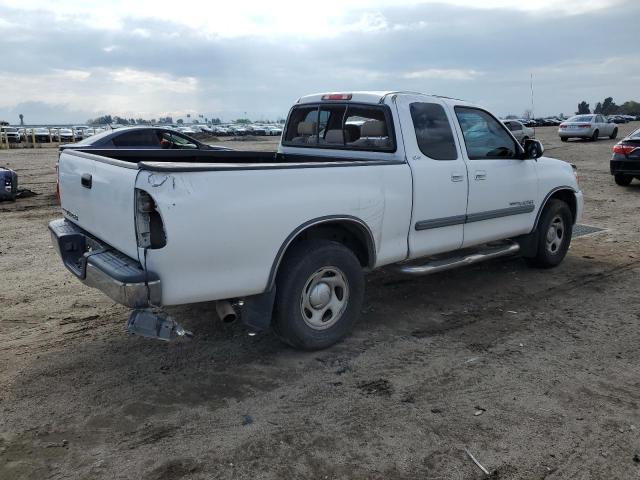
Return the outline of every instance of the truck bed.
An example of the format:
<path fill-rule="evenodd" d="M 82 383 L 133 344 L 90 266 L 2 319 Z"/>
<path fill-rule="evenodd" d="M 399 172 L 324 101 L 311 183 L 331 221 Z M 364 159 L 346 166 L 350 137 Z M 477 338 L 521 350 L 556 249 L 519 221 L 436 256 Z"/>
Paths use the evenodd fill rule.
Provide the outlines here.
<path fill-rule="evenodd" d="M 166 171 L 204 171 L 238 169 L 280 168 L 296 168 L 328 166 L 346 166 L 392 164 L 404 163 L 398 160 L 367 159 L 362 157 L 363 152 L 358 152 L 361 158 L 354 158 L 339 156 L 322 156 L 302 154 L 285 154 L 266 151 L 164 150 L 126 149 L 75 149 L 64 152 L 73 155 L 78 155 L 98 161 L 116 160 L 119 166 L 125 166 L 121 162 L 132 164 L 128 168 L 137 168 L 143 170 Z"/>

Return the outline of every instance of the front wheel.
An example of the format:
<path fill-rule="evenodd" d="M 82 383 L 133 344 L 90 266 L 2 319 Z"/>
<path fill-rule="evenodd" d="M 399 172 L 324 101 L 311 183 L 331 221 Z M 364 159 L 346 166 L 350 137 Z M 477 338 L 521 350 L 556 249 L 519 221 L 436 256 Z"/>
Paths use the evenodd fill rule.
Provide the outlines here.
<path fill-rule="evenodd" d="M 617 185 L 622 186 L 629 186 L 633 180 L 633 176 L 618 173 L 614 175 L 614 180 Z"/>
<path fill-rule="evenodd" d="M 560 137 L 560 138 L 562 142 L 566 142 L 568 141 L 568 137 Z"/>
<path fill-rule="evenodd" d="M 364 296 L 364 274 L 359 261 L 352 251 L 339 243 L 327 240 L 309 240 L 297 245 L 288 253 L 278 274 L 276 289 L 276 301 L 273 319 L 273 328 L 280 339 L 294 348 L 309 350 L 316 350 L 331 346 L 345 337 L 359 316 Z"/>
<path fill-rule="evenodd" d="M 556 266 L 562 262 L 569 248 L 572 236 L 573 217 L 569 206 L 561 200 L 557 199 L 551 199 L 546 206 L 538 224 L 537 231 L 538 239 L 537 252 L 535 257 L 525 259 L 529 265 L 540 268 L 551 268 Z"/>

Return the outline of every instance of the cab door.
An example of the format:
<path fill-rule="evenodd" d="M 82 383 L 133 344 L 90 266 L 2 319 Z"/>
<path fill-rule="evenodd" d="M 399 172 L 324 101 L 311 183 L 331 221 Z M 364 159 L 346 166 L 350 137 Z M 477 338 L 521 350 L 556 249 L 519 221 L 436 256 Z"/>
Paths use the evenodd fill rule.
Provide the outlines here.
<path fill-rule="evenodd" d="M 456 118 L 455 126 L 463 147 L 463 156 L 467 162 L 469 173 L 469 189 L 463 247 L 467 247 L 523 234 L 530 232 L 534 224 L 537 209 L 536 200 L 538 196 L 538 180 L 535 160 L 523 160 L 519 158 L 520 145 L 501 122 L 488 112 L 482 109 L 461 104 L 449 106 Z"/>
<path fill-rule="evenodd" d="M 436 98 L 421 96 L 403 95 L 395 98 L 407 159 L 411 169 L 413 181 L 413 203 L 410 228 L 408 239 L 410 259 L 458 249 L 463 241 L 463 231 L 467 205 L 468 182 L 466 165 L 459 147 L 455 139 L 451 116 L 443 102 Z"/>

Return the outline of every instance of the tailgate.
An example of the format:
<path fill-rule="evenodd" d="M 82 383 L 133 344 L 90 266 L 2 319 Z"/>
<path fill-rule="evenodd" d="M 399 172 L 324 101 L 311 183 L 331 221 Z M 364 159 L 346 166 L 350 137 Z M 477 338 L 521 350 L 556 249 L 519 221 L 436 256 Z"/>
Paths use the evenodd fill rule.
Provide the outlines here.
<path fill-rule="evenodd" d="M 82 152 L 66 150 L 61 153 L 59 164 L 59 176 L 61 204 L 65 217 L 99 239 L 134 259 L 138 258 L 137 244 L 134 220 L 134 207 L 135 183 L 138 172 L 137 164 L 112 159 Z"/>

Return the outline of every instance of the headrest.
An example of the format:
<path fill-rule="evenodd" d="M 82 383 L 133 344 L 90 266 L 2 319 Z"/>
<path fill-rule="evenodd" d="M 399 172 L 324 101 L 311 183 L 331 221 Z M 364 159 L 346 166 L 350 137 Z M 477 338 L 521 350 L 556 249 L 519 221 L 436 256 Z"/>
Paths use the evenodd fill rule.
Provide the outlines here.
<path fill-rule="evenodd" d="M 331 129 L 333 130 L 328 130 L 325 136 L 325 140 L 327 143 L 342 144 L 344 143 L 344 138 L 343 131 L 339 129 Z"/>
<path fill-rule="evenodd" d="M 385 122 L 377 120 L 369 120 L 364 123 L 361 127 L 361 137 L 380 137 L 387 136 L 387 134 Z"/>
<path fill-rule="evenodd" d="M 311 135 L 315 133 L 316 127 L 316 122 L 304 122 L 304 121 L 298 123 L 297 130 L 298 135 Z"/>

